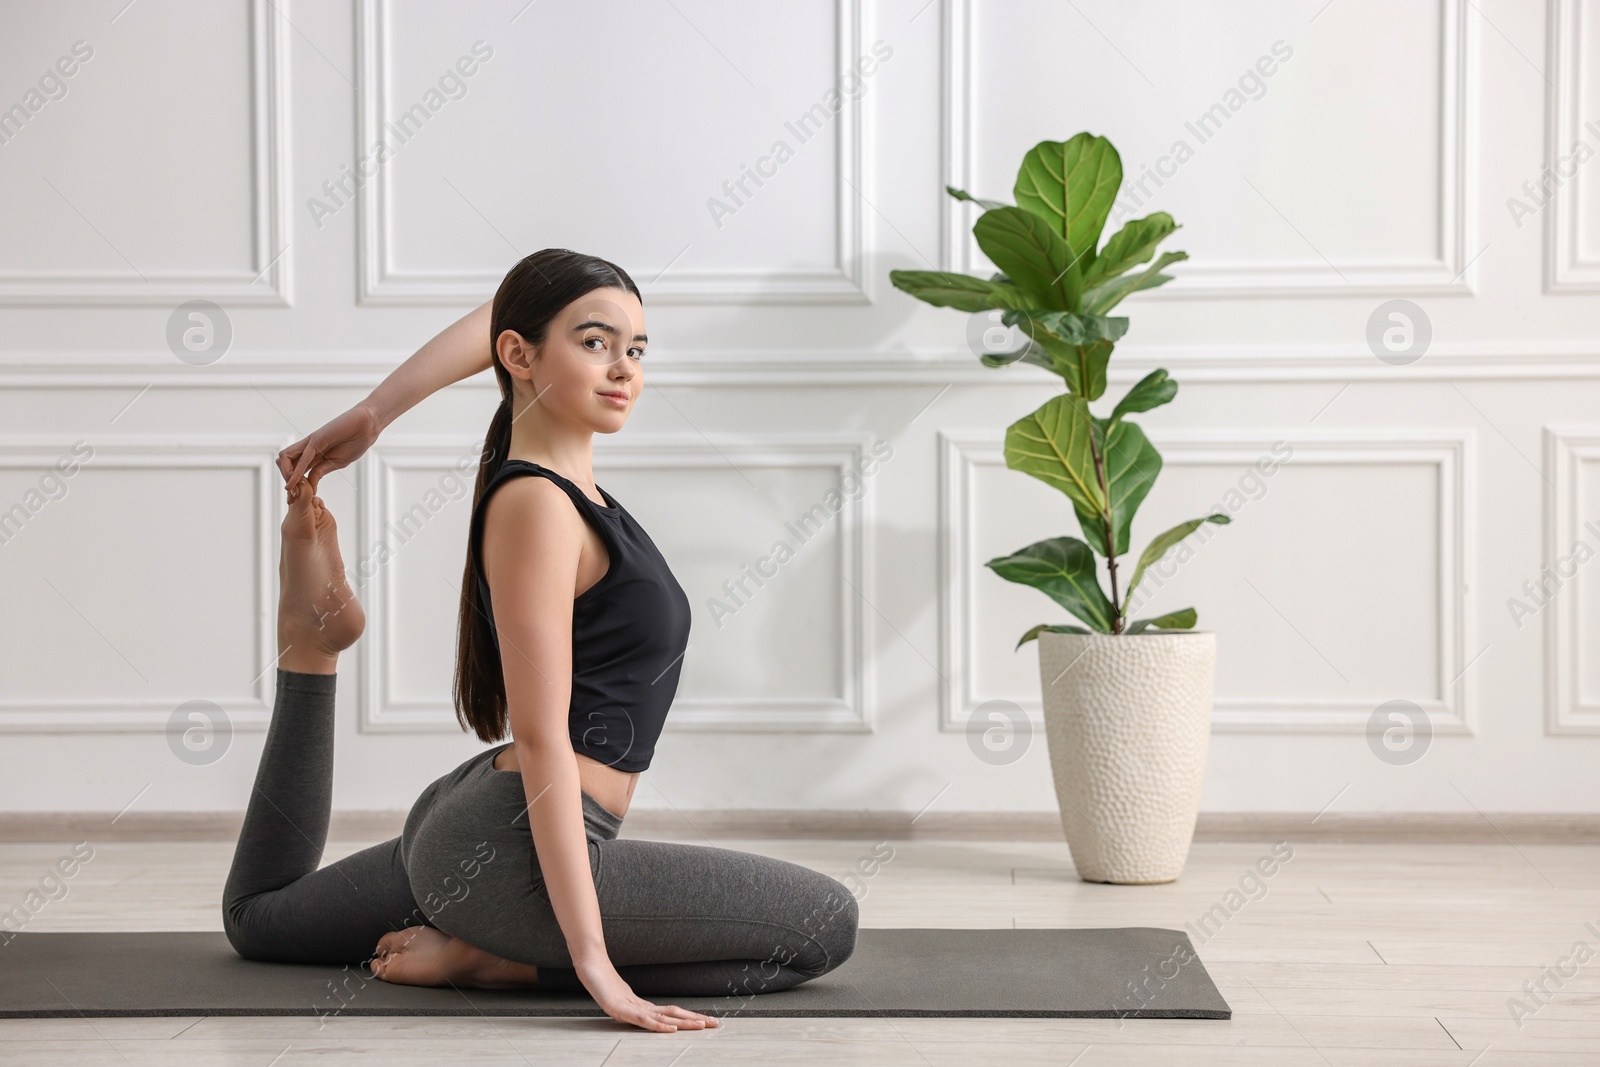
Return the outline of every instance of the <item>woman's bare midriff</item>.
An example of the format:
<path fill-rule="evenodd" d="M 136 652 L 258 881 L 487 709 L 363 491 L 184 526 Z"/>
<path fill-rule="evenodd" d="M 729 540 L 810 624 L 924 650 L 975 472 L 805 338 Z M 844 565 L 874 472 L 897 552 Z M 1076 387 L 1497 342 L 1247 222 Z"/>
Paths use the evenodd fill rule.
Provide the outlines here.
<path fill-rule="evenodd" d="M 580 753 L 574 752 L 578 767 L 581 788 L 592 796 L 603 807 L 620 818 L 626 815 L 639 772 L 625 772 Z M 521 771 L 514 747 L 508 745 L 496 755 L 492 765 L 498 770 Z"/>

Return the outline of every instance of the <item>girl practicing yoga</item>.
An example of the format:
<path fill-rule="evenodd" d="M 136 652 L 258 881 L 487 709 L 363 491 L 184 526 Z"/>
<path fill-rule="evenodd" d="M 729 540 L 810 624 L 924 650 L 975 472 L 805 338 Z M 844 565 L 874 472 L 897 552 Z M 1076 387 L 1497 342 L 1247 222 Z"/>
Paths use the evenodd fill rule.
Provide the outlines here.
<path fill-rule="evenodd" d="M 612 262 L 562 249 L 544 249 L 515 264 L 491 301 L 432 339 L 359 405 L 278 456 L 289 502 L 282 533 L 275 705 L 223 900 L 224 928 L 237 953 L 252 960 L 352 964 L 370 959 L 377 978 L 403 984 L 584 990 L 614 1019 L 659 1032 L 719 1025 L 713 1017 L 636 995 L 739 997 L 791 987 L 836 968 L 852 954 L 857 936 L 858 903 L 842 882 L 798 864 L 714 846 L 618 839 L 638 775 L 647 768 L 676 690 L 690 623 L 690 602 L 647 533 L 592 477 L 592 434 L 620 431 L 640 391 L 646 338 L 639 290 Z M 357 459 L 390 421 L 431 392 L 483 369 L 492 364 L 503 400 L 488 429 L 476 484 L 462 588 L 454 694 L 458 719 L 484 742 L 496 743 L 429 785 L 410 810 L 401 835 L 318 869 L 331 815 L 336 657 L 361 635 L 365 618 L 344 574 L 332 516 L 315 493 L 319 477 Z"/>

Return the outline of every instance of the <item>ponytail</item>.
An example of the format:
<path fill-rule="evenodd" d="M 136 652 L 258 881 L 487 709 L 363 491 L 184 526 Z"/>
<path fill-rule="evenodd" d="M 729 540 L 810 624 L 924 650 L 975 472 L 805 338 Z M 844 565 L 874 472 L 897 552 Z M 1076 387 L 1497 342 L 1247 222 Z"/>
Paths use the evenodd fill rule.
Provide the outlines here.
<path fill-rule="evenodd" d="M 478 582 L 480 543 L 472 534 L 473 523 L 469 525 L 465 567 L 461 587 L 455 691 L 456 716 L 463 730 L 477 733 L 482 741 L 493 742 L 504 736 L 507 718 L 503 666 L 488 606 L 483 603 Z M 486 488 L 502 466 L 510 446 L 513 407 L 507 393 L 492 418 L 483 445 L 473 497 L 474 516 Z M 491 736 L 486 736 L 486 727 L 493 727 Z M 465 709 L 476 709 L 469 715 Z"/>

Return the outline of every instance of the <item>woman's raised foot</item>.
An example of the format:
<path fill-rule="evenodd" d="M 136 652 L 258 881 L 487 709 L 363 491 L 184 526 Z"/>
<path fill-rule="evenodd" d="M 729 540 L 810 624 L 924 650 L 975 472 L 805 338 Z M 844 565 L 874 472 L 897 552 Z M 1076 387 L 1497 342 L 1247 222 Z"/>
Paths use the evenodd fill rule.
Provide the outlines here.
<path fill-rule="evenodd" d="M 280 595 L 278 626 L 280 651 L 292 647 L 332 658 L 356 641 L 364 630 L 364 611 L 347 581 L 337 539 L 336 523 L 330 511 L 304 482 L 289 490 L 289 506 L 281 527 L 282 534 L 279 575 Z"/>

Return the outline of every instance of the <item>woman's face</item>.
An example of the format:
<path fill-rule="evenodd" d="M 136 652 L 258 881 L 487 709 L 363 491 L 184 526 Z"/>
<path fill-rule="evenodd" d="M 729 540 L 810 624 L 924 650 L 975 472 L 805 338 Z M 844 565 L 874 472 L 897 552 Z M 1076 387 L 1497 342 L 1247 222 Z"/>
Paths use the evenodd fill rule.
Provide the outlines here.
<path fill-rule="evenodd" d="M 528 363 L 530 391 L 548 411 L 571 413 L 581 424 L 597 432 L 610 433 L 620 430 L 643 386 L 642 361 L 647 343 L 641 302 L 634 294 L 619 288 L 599 288 L 570 303 L 551 320 L 538 358 Z"/>

